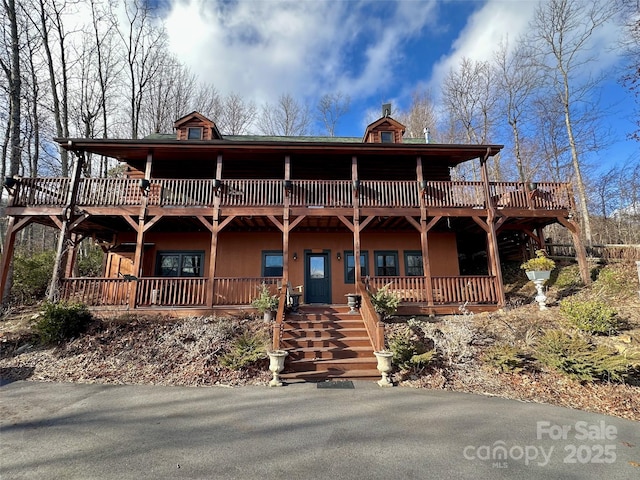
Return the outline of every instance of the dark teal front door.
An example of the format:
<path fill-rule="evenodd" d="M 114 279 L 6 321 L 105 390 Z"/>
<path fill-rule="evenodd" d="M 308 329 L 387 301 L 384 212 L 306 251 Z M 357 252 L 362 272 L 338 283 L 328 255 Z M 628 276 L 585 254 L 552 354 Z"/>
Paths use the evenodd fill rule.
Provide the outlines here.
<path fill-rule="evenodd" d="M 305 283 L 304 287 L 305 297 L 305 303 L 331 303 L 331 280 L 329 260 L 329 252 L 325 253 L 305 253 Z"/>

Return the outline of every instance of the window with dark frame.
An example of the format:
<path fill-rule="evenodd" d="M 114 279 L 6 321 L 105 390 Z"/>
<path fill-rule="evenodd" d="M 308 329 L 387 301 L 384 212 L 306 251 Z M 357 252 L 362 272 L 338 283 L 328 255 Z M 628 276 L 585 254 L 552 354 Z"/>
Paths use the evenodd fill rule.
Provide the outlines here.
<path fill-rule="evenodd" d="M 162 277 L 202 277 L 203 273 L 204 251 L 159 251 L 156 257 L 156 275 Z"/>
<path fill-rule="evenodd" d="M 190 140 L 200 140 L 202 139 L 203 131 L 202 127 L 189 127 L 188 130 L 188 134 L 187 138 Z"/>
<path fill-rule="evenodd" d="M 283 273 L 283 251 L 262 251 L 262 277 L 282 277 Z"/>
<path fill-rule="evenodd" d="M 405 267 L 405 274 L 408 276 L 424 276 L 423 265 L 423 259 L 421 251 L 404 251 Z"/>
<path fill-rule="evenodd" d="M 344 251 L 344 278 L 345 284 L 355 284 L 355 256 L 353 251 Z M 361 251 L 360 255 L 361 271 L 361 275 L 365 276 L 369 275 L 368 260 L 368 251 Z"/>
<path fill-rule="evenodd" d="M 375 258 L 375 262 L 376 276 L 399 276 L 398 265 L 398 255 L 397 251 L 374 251 Z"/>
<path fill-rule="evenodd" d="M 381 139 L 381 143 L 394 143 L 394 133 L 391 131 L 381 131 L 380 133 Z"/>

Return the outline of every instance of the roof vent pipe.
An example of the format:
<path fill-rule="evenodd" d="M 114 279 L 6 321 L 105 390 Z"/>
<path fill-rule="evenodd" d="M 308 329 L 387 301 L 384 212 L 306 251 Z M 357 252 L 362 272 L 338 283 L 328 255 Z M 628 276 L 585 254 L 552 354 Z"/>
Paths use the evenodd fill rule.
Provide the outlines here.
<path fill-rule="evenodd" d="M 382 105 L 382 116 L 385 117 L 390 117 L 391 115 L 391 103 L 386 103 Z"/>
<path fill-rule="evenodd" d="M 425 136 L 425 143 L 429 144 L 430 142 L 430 137 L 429 139 L 430 132 L 429 128 L 425 127 L 423 131 L 423 132 Z"/>

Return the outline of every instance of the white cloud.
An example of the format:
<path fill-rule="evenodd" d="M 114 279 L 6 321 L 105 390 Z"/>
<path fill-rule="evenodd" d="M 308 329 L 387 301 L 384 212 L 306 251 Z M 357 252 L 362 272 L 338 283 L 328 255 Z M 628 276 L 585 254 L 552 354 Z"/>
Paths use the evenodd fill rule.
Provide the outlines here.
<path fill-rule="evenodd" d="M 436 90 L 450 70 L 457 67 L 463 57 L 478 61 L 491 60 L 500 42 L 508 38 L 511 43 L 527 31 L 529 22 L 532 17 L 538 2 L 537 0 L 516 1 L 494 0 L 489 0 L 478 10 L 469 17 L 466 25 L 453 43 L 451 53 L 442 57 L 434 66 L 431 79 L 431 84 Z"/>
<path fill-rule="evenodd" d="M 435 1 L 386 3 L 371 0 L 351 1 L 292 1 L 286 0 L 229 2 L 200 0 L 173 0 L 164 18 L 172 51 L 203 80 L 213 83 L 221 93 L 236 92 L 257 102 L 274 101 L 281 93 L 289 93 L 299 98 L 313 98 L 327 91 L 341 91 L 355 98 L 371 95 L 392 80 L 392 65 L 401 59 L 401 44 L 418 33 L 433 19 L 431 15 Z"/>

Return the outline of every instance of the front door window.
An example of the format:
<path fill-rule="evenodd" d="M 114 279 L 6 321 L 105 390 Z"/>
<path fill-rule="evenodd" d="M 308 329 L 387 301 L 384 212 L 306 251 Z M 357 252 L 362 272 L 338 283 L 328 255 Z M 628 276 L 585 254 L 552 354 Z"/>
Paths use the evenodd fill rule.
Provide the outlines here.
<path fill-rule="evenodd" d="M 331 303 L 331 280 L 329 260 L 330 256 L 328 252 L 318 253 L 306 253 L 305 254 L 305 303 Z"/>

